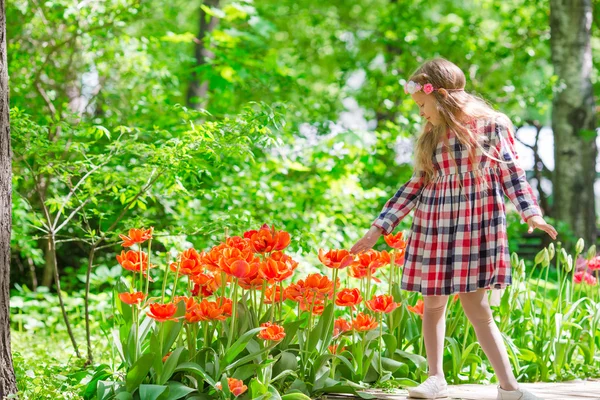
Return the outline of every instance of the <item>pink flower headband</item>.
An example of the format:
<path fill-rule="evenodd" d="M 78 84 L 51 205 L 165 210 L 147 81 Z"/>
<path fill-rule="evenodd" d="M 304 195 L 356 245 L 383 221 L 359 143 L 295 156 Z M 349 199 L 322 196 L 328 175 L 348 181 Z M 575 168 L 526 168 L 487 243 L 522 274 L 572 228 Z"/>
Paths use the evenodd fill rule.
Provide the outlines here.
<path fill-rule="evenodd" d="M 447 91 L 462 91 L 462 88 L 456 89 L 434 88 L 431 83 L 427 83 L 424 85 L 422 85 L 413 81 L 408 81 L 404 86 L 404 90 L 406 94 L 410 93 L 411 94 L 418 92 L 422 89 L 424 93 L 429 94 L 436 90 L 443 89 Z"/>

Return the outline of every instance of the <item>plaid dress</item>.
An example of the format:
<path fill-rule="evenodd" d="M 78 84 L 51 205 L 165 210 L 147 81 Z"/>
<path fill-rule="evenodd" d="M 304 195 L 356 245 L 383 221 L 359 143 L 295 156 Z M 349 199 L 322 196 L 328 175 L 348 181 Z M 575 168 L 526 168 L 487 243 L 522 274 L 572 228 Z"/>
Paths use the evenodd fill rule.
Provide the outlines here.
<path fill-rule="evenodd" d="M 416 208 L 407 244 L 402 275 L 401 289 L 420 292 L 424 295 L 447 295 L 455 293 L 475 291 L 480 288 L 501 289 L 512 283 L 510 261 L 507 239 L 504 194 L 509 197 L 524 221 L 533 216 L 542 214 L 531 188 L 526 180 L 525 171 L 520 167 L 515 149 L 512 123 L 503 117 L 475 121 L 470 127 L 479 133 L 490 139 L 482 143 L 482 147 L 491 155 L 507 162 L 500 162 L 489 157 L 478 148 L 475 153 L 481 180 L 477 186 L 473 166 L 468 157 L 468 149 L 448 130 L 448 147 L 441 140 L 433 155 L 434 179 L 426 185 L 423 184 L 423 172 L 415 172 L 409 181 L 402 185 L 393 197 L 387 201 L 381 213 L 372 224 L 383 229 L 385 235 L 391 233 L 402 219 L 411 209 Z M 449 153 L 449 148 L 454 152 L 454 162 Z"/>

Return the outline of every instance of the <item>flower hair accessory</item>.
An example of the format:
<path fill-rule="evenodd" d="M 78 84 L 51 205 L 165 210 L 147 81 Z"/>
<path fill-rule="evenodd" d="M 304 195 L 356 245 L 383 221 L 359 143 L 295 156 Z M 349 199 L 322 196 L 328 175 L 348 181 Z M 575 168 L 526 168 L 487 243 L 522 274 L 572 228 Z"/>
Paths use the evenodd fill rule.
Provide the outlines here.
<path fill-rule="evenodd" d="M 408 93 L 412 94 L 423 90 L 424 93 L 429 94 L 437 90 L 443 89 L 447 91 L 462 91 L 462 88 L 456 89 L 435 88 L 431 83 L 427 83 L 423 85 L 420 84 L 411 80 L 407 82 L 404 86 L 404 90 L 407 95 Z"/>

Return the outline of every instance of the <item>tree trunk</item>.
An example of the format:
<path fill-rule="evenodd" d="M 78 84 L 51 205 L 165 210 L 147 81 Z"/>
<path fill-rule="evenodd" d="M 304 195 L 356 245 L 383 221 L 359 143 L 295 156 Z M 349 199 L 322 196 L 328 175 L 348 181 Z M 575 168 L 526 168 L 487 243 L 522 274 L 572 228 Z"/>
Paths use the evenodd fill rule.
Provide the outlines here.
<path fill-rule="evenodd" d="M 205 39 L 208 34 L 214 30 L 218 23 L 218 18 L 211 16 L 207 23 L 207 13 L 200 7 L 199 16 L 199 32 L 198 36 L 195 40 L 195 50 L 196 66 L 192 73 L 192 80 L 189 87 L 187 95 L 187 103 L 189 107 L 196 109 L 200 109 L 206 106 L 208 89 L 208 81 L 199 82 L 202 75 L 197 71 L 206 64 L 206 60 L 214 57 L 213 53 L 208 50 L 205 46 Z M 208 7 L 219 7 L 219 0 L 207 0 L 202 3 Z"/>
<path fill-rule="evenodd" d="M 577 237 L 582 237 L 588 245 L 594 244 L 596 239 L 596 223 L 594 189 L 597 150 L 596 141 L 596 125 L 593 92 L 590 76 L 592 71 L 591 35 L 592 13 L 591 0 L 550 0 L 550 19 L 552 60 L 555 72 L 559 79 L 553 100 L 552 125 L 555 141 L 555 167 L 553 187 L 554 197 L 553 211 L 555 217 L 569 224 Z"/>
<path fill-rule="evenodd" d="M 0 399 L 17 392 L 16 382 L 12 360 L 10 338 L 10 310 L 9 305 L 10 297 L 9 293 L 10 279 L 10 241 L 12 221 L 11 217 L 12 205 L 12 185 L 10 129 L 9 118 L 9 98 L 6 33 L 5 0 L 0 0 Z"/>

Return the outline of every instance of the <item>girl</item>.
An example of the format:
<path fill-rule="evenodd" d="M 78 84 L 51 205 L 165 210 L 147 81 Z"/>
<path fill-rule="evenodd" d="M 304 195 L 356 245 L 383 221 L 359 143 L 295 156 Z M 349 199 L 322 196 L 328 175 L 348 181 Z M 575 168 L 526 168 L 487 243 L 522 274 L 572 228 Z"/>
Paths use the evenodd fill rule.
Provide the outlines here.
<path fill-rule="evenodd" d="M 465 75 L 459 67 L 444 59 L 433 59 L 420 66 L 405 85 L 405 90 L 419 106 L 420 113 L 427 121 L 416 145 L 416 163 L 413 175 L 386 204 L 368 232 L 350 250 L 354 254 L 371 249 L 382 234 L 390 234 L 408 212 L 415 207 L 414 217 L 407 245 L 401 286 L 404 290 L 421 292 L 424 300 L 423 332 L 429 370 L 428 379 L 417 387 L 409 390 L 410 397 L 430 399 L 446 397 L 448 393 L 443 371 L 443 359 L 446 305 L 450 294 L 458 293 L 464 311 L 474 328 L 479 342 L 493 367 L 499 382 L 497 400 L 533 400 L 539 398 L 519 386 L 511 369 L 506 349 L 500 332 L 494 321 L 488 301 L 487 289 L 502 289 L 511 284 L 510 262 L 507 242 L 504 194 L 508 196 L 532 232 L 534 228 L 542 229 L 556 240 L 557 231 L 544 220 L 534 195 L 519 164 L 515 149 L 512 124 L 504 114 L 495 111 L 481 99 L 464 91 Z"/>

